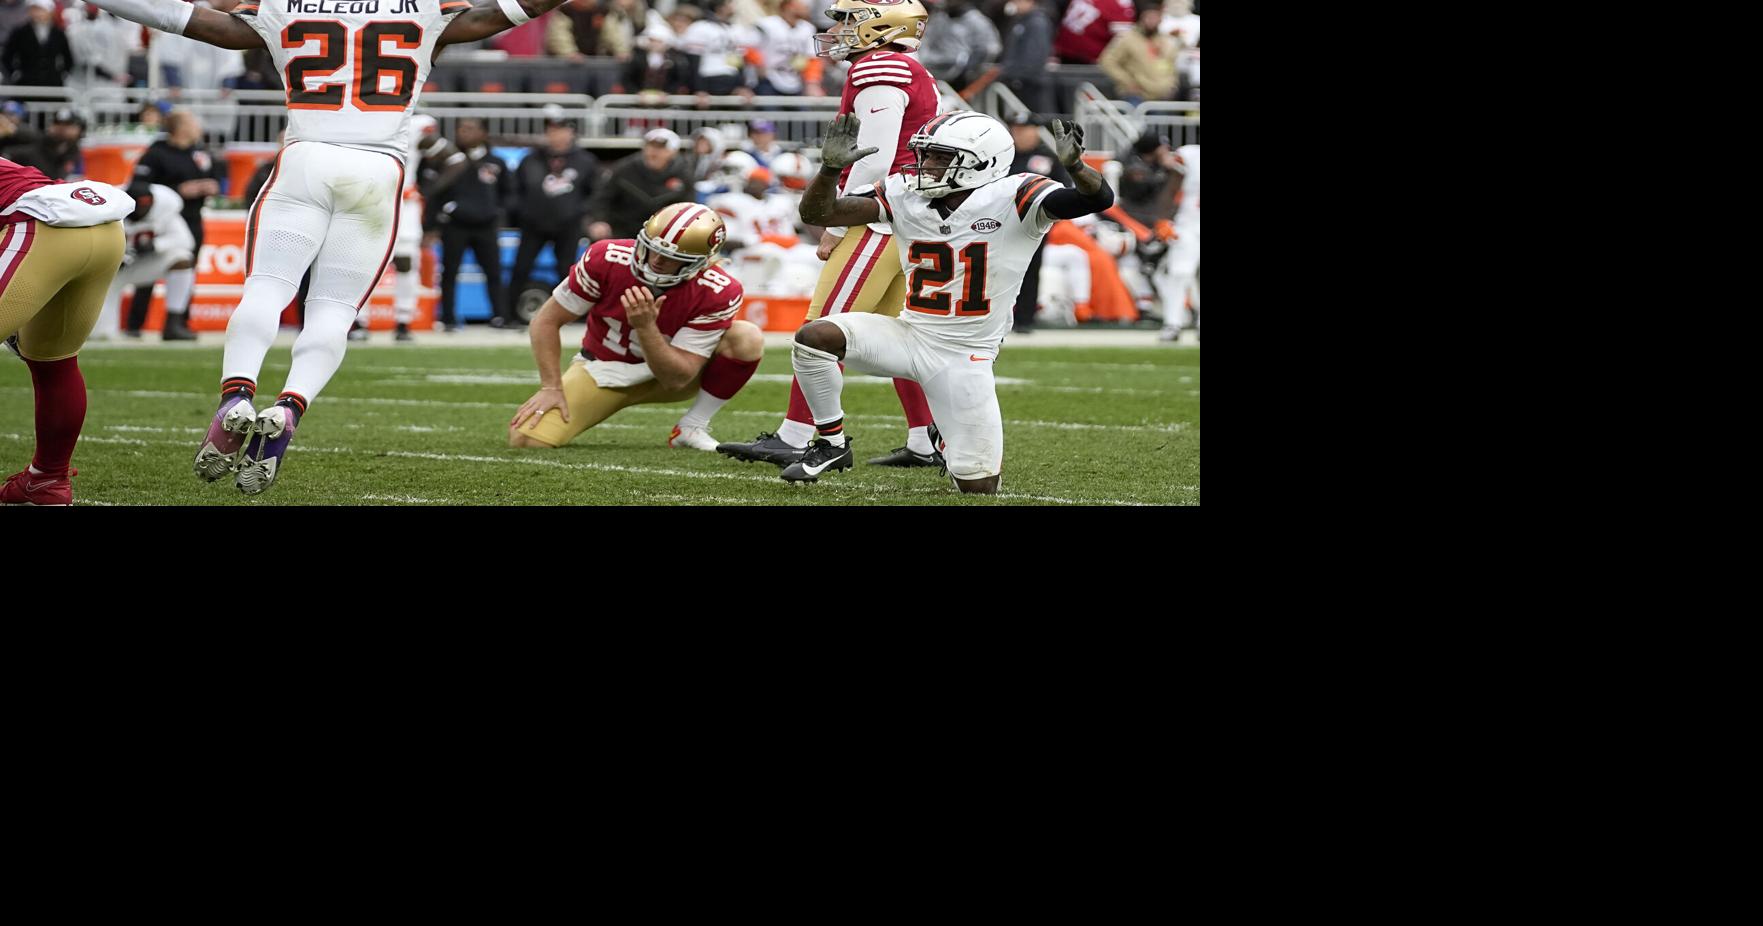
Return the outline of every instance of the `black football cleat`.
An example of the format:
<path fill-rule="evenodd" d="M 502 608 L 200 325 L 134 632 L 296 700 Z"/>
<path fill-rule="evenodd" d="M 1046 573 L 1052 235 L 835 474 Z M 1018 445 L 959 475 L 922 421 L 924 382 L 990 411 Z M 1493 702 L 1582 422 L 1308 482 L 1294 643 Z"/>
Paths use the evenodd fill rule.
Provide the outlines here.
<path fill-rule="evenodd" d="M 868 465 L 908 468 L 917 467 L 945 467 L 944 457 L 938 448 L 941 436 L 933 423 L 928 430 L 928 436 L 933 449 L 929 455 L 916 453 L 905 447 L 898 448 L 886 455 L 866 460 Z"/>
<path fill-rule="evenodd" d="M 761 432 L 751 443 L 721 443 L 715 448 L 718 453 L 748 462 L 766 462 L 785 467 L 803 458 L 808 448 L 794 448 L 772 432 Z"/>
<path fill-rule="evenodd" d="M 835 446 L 825 439 L 817 439 L 811 443 L 802 457 L 784 468 L 780 475 L 785 481 L 793 483 L 806 482 L 816 482 L 822 474 L 831 471 L 852 469 L 854 462 L 851 438 L 847 438 L 844 446 Z"/>

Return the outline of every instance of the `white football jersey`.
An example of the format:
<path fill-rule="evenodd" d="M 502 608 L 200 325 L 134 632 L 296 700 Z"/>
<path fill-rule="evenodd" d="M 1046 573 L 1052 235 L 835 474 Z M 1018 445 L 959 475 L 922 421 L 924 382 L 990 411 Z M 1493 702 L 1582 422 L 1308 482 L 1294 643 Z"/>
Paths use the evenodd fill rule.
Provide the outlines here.
<path fill-rule="evenodd" d="M 232 11 L 261 35 L 287 88 L 288 142 L 320 142 L 386 153 L 403 160 L 408 146 L 410 116 L 430 69 L 439 36 L 453 18 L 471 7 L 469 0 L 244 0 Z"/>
<path fill-rule="evenodd" d="M 904 174 L 890 174 L 879 198 L 885 220 L 891 222 L 902 265 L 907 274 L 906 310 L 900 318 L 945 340 L 976 349 L 995 349 L 1012 326 L 1015 302 L 1033 255 L 1055 220 L 1040 208 L 1043 199 L 1063 186 L 1042 175 L 1025 173 L 1005 177 L 978 188 L 945 219 L 934 206 L 935 201 L 908 190 Z"/>
<path fill-rule="evenodd" d="M 1197 213 L 1200 207 L 1200 145 L 1184 145 L 1177 149 L 1176 153 L 1186 169 L 1181 186 L 1180 210 L 1184 212 L 1191 210 Z"/>

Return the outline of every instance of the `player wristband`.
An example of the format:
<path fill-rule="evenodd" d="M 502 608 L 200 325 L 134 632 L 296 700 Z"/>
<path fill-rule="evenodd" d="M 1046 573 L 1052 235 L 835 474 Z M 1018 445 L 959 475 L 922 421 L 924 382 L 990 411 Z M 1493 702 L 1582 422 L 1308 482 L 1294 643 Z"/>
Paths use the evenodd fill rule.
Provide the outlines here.
<path fill-rule="evenodd" d="M 182 35 L 185 27 L 193 15 L 195 8 L 193 4 L 168 0 L 90 0 L 94 5 L 120 18 L 176 35 Z"/>
<path fill-rule="evenodd" d="M 497 0 L 498 5 L 507 18 L 516 26 L 522 25 L 530 21 L 531 17 L 526 13 L 517 0 Z"/>

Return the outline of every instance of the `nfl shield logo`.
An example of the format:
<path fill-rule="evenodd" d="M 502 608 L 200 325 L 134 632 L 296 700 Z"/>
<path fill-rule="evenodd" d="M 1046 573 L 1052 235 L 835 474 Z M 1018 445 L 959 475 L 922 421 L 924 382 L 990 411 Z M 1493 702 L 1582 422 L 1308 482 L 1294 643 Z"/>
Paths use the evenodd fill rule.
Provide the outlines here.
<path fill-rule="evenodd" d="M 951 231 L 951 226 L 947 225 L 939 225 L 939 232 L 943 234 L 949 234 Z"/>

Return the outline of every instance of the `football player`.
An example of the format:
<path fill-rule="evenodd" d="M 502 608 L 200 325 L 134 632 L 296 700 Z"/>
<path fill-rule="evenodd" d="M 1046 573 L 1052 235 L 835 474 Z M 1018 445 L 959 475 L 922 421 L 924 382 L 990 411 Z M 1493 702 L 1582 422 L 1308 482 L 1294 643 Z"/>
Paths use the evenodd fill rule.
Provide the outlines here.
<path fill-rule="evenodd" d="M 134 212 L 134 201 L 120 189 L 93 180 L 58 184 L 38 170 L 0 157 L 0 339 L 29 366 L 35 398 L 35 450 L 30 466 L 0 484 L 0 504 L 71 505 L 71 458 L 82 427 L 87 406 L 86 386 L 76 356 L 93 326 L 124 253 L 125 242 L 120 220 Z"/>
<path fill-rule="evenodd" d="M 750 379 L 764 353 L 764 337 L 756 324 L 734 319 L 743 301 L 742 284 L 711 266 L 727 233 L 716 211 L 696 203 L 670 204 L 648 218 L 636 239 L 606 239 L 593 243 L 531 322 L 529 334 L 542 387 L 520 407 L 509 426 L 509 444 L 514 447 L 559 448 L 624 407 L 695 399 L 666 441 L 669 447 L 715 451 L 717 443 L 708 432 L 710 417 Z M 581 350 L 566 371 L 559 372 L 562 325 L 585 316 L 587 324 Z"/>
<path fill-rule="evenodd" d="M 1177 198 L 1178 206 L 1173 223 L 1176 236 L 1165 259 L 1165 323 L 1159 337 L 1166 341 L 1177 341 L 1181 329 L 1189 326 L 1198 327 L 1199 284 L 1198 279 L 1200 264 L 1200 212 L 1199 145 L 1184 145 L 1176 150 L 1175 159 L 1183 179 Z"/>
<path fill-rule="evenodd" d="M 194 460 L 197 476 L 210 482 L 232 474 L 240 491 L 257 495 L 273 485 L 302 415 L 341 365 L 349 329 L 383 273 L 397 242 L 410 118 L 434 58 L 444 45 L 478 40 L 525 23 L 559 5 L 563 0 L 381 0 L 371 3 L 327 3 L 316 0 L 243 0 L 229 14 L 174 0 L 93 0 L 93 5 L 133 22 L 228 49 L 266 48 L 285 79 L 288 114 L 287 143 L 276 158 L 274 171 L 248 215 L 245 290 L 228 326 L 219 406 Z M 293 346 L 292 366 L 277 402 L 260 412 L 254 405 L 258 374 L 278 329 L 280 313 L 293 298 L 308 267 L 311 273 L 304 328 Z"/>
<path fill-rule="evenodd" d="M 184 202 L 176 190 L 165 185 L 136 180 L 128 190 L 136 210 L 122 222 L 126 244 L 122 266 L 113 280 L 91 339 L 108 340 L 116 336 L 123 294 L 139 285 L 150 287 L 159 280 L 165 280 L 165 306 L 190 305 L 195 273 L 177 273 L 195 267 L 196 240 L 183 215 Z"/>
<path fill-rule="evenodd" d="M 834 197 L 836 171 L 875 150 L 858 148 L 860 123 L 854 114 L 836 118 L 823 147 L 823 168 L 802 198 L 802 219 L 817 224 L 860 224 L 881 218 L 891 223 L 900 262 L 907 272 L 906 311 L 901 317 L 846 313 L 811 322 L 797 332 L 792 357 L 794 370 L 812 410 L 819 436 L 801 459 L 782 470 L 785 481 L 814 481 L 824 472 L 852 466 L 852 446 L 843 431 L 841 360 L 864 372 L 912 379 L 924 385 L 939 430 L 947 471 L 963 493 L 995 494 L 1001 474 L 1003 433 L 992 368 L 1004 336 L 1010 331 L 1016 296 L 1036 248 L 1054 221 L 1099 212 L 1113 205 L 1113 194 L 1099 174 L 1083 163 L 1082 129 L 1062 119 L 1051 123 L 1058 158 L 1072 174 L 1074 188 L 1033 173 L 1009 175 L 1015 149 L 1009 132 L 999 121 L 979 113 L 961 112 L 938 118 L 909 140 L 917 165 L 888 178 L 875 197 Z"/>
<path fill-rule="evenodd" d="M 919 0 L 836 0 L 825 14 L 835 22 L 834 32 L 815 35 L 818 56 L 851 62 L 838 114 L 860 114 L 864 144 L 875 154 L 845 167 L 839 178 L 841 192 L 861 194 L 913 161 L 905 142 L 936 117 L 939 101 L 934 77 L 909 53 L 918 49 L 929 14 Z M 885 218 L 863 226 L 827 228 L 818 252 L 826 262 L 810 303 L 809 318 L 831 317 L 853 312 L 899 316 L 903 310 L 905 278 L 889 253 L 893 233 Z M 800 458 L 814 434 L 811 415 L 798 384 L 793 383 L 787 417 L 776 433 L 763 432 L 751 442 L 725 444 L 718 450 L 735 458 L 786 465 Z M 930 438 L 932 416 L 921 385 L 903 377 L 894 381 L 909 427 L 906 446 L 869 463 L 894 466 L 933 466 L 941 464 Z"/>

